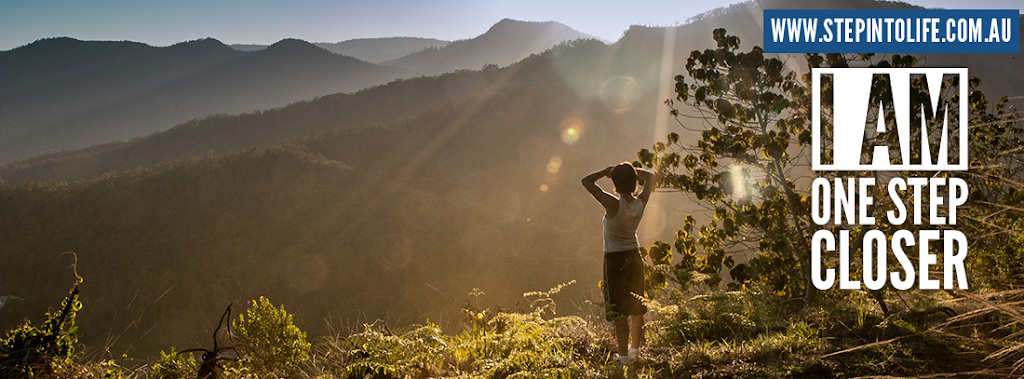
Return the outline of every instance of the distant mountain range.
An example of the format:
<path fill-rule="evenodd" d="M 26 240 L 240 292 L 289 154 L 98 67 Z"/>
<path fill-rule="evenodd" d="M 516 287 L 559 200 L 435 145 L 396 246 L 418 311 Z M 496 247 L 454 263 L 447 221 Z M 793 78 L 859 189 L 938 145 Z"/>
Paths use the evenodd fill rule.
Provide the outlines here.
<path fill-rule="evenodd" d="M 563 24 L 555 22 L 527 22 L 504 19 L 491 27 L 485 34 L 472 39 L 456 41 L 441 48 L 424 50 L 382 63 L 384 65 L 398 67 L 423 75 L 435 75 L 462 69 L 481 69 L 484 65 L 491 64 L 506 66 L 522 59 L 531 54 L 542 52 L 563 41 L 579 39 L 596 38 L 577 31 Z"/>
<path fill-rule="evenodd" d="M 503 40 L 525 55 L 540 35 L 551 40 L 580 36 L 562 24 L 503 20 L 478 38 L 453 42 L 441 49 L 426 49 L 388 64 L 408 64 L 408 69 L 376 65 L 332 53 L 300 40 L 285 40 L 260 51 L 239 52 L 211 39 L 188 42 L 161 49 L 132 42 L 86 42 L 69 39 L 44 40 L 0 54 L 0 143 L 0 180 L 74 180 L 161 162 L 239 148 L 270 145 L 311 132 L 335 130 L 367 123 L 383 123 L 414 117 L 431 107 L 482 95 L 483 85 L 471 77 L 421 85 L 417 91 L 403 94 L 399 82 L 378 90 L 368 90 L 333 106 L 345 111 L 330 123 L 287 128 L 262 122 L 258 134 L 251 128 L 202 132 L 211 134 L 193 141 L 181 140 L 179 129 L 209 124 L 208 120 L 197 120 L 138 141 L 108 143 L 80 150 L 53 152 L 62 148 L 91 145 L 155 132 L 175 118 L 186 119 L 213 113 L 232 113 L 278 107 L 291 102 L 364 87 L 445 67 L 475 66 L 484 56 L 501 63 L 495 48 Z M 686 25 L 671 28 L 633 26 L 602 56 L 606 79 L 584 77 L 575 67 L 558 67 L 564 81 L 581 93 L 592 93 L 611 101 L 639 101 L 635 97 L 612 99 L 608 91 L 624 84 L 633 89 L 662 85 L 660 63 L 672 62 L 670 73 L 682 73 L 690 50 L 704 46 L 713 29 L 725 25 L 746 44 L 759 42 L 761 31 L 746 13 L 759 11 L 756 4 L 744 3 L 717 10 Z M 985 81 L 984 91 L 992 96 L 1020 96 L 1024 83 L 1024 71 L 1004 69 L 1016 66 L 1018 54 L 929 54 L 920 61 L 929 66 L 970 67 L 972 74 L 999 78 Z M 905 4 L 862 0 L 846 0 L 841 5 L 849 8 L 910 7 Z M 821 4 L 782 0 L 775 7 L 815 7 Z M 672 37 L 671 60 L 666 60 L 665 39 Z M 172 138 L 178 149 L 159 148 Z M 37 120 L 38 127 L 26 130 L 27 120 Z M 432 62 L 418 67 L 411 61 Z M 128 157 L 122 151 L 139 151 Z M 18 158 L 17 164 L 1 165 Z M 406 96 L 414 93 L 425 97 Z"/>
<path fill-rule="evenodd" d="M 215 40 L 208 39 L 159 48 L 131 42 L 91 42 L 61 38 L 44 40 L 0 54 L 0 163 L 48 152 L 131 138 L 166 129 L 193 118 L 219 113 L 236 113 L 282 106 L 295 101 L 340 92 L 351 92 L 407 75 L 398 69 L 378 66 L 349 57 L 333 54 L 303 41 L 283 40 L 264 50 L 250 53 L 236 51 Z"/>
<path fill-rule="evenodd" d="M 354 39 L 336 43 L 320 42 L 312 43 L 315 45 L 336 54 L 349 56 L 372 63 L 378 63 L 399 58 L 425 49 L 440 48 L 448 45 L 450 41 L 425 38 L 405 37 L 392 37 L 388 38 L 376 38 Z M 241 51 L 256 51 L 265 49 L 269 45 L 245 44 L 231 44 L 232 48 Z"/>
<path fill-rule="evenodd" d="M 155 47 L 133 42 L 109 42 L 81 41 L 70 38 L 45 39 L 14 49 L 0 52 L 0 164 L 44 153 L 143 136 L 195 118 L 215 114 L 228 114 L 280 107 L 293 102 L 336 93 L 350 93 L 394 80 L 438 72 L 442 67 L 479 68 L 486 63 L 506 65 L 549 48 L 563 40 L 586 36 L 561 24 L 503 20 L 482 36 L 450 44 L 438 40 L 403 38 L 349 41 L 345 43 L 314 45 L 304 41 L 287 39 L 257 51 L 239 51 L 213 39 L 186 42 L 168 47 Z M 348 56 L 333 53 L 328 50 L 347 51 L 374 61 L 392 58 L 405 52 L 430 52 L 429 65 L 415 66 L 422 58 L 398 61 L 393 65 L 377 65 Z"/>
<path fill-rule="evenodd" d="M 487 64 L 506 66 L 533 54 L 541 52 L 564 41 L 595 38 L 557 22 L 532 22 L 504 19 L 494 25 L 485 33 L 475 38 L 455 41 L 407 37 L 356 39 L 335 43 L 318 42 L 313 44 L 334 53 L 351 56 L 368 62 L 403 68 L 419 75 L 435 75 L 462 69 L 480 69 Z M 256 51 L 264 49 L 267 45 L 229 45 L 238 51 Z"/>

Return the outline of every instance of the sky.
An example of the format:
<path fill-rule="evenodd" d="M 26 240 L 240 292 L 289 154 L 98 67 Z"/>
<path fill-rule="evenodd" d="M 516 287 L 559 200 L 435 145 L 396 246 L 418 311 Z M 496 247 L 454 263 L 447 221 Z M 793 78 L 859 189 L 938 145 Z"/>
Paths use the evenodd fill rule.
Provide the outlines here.
<path fill-rule="evenodd" d="M 0 0 L 0 50 L 8 50 L 43 38 L 67 36 L 84 40 L 130 40 L 157 46 L 166 46 L 185 41 L 211 37 L 228 44 L 270 44 L 285 38 L 297 38 L 312 42 L 336 42 L 357 38 L 409 36 L 452 40 L 474 38 L 504 18 L 528 21 L 558 21 L 580 31 L 611 42 L 616 41 L 630 25 L 669 26 L 683 23 L 692 16 L 741 1 L 735 0 L 638 0 L 634 1 L 486 0 L 444 0 L 428 1 L 386 0 L 366 1 L 338 0 L 174 0 Z M 1024 9 L 1024 0 L 911 0 L 907 3 L 932 8 L 957 9 L 968 3 L 972 9 Z"/>

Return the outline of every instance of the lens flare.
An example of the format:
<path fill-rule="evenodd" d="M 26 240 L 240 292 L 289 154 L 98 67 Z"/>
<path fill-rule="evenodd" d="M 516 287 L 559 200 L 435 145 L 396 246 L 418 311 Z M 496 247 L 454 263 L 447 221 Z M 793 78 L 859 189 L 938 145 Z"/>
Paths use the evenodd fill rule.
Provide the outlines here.
<path fill-rule="evenodd" d="M 571 117 L 562 121 L 560 128 L 562 141 L 567 144 L 571 145 L 577 142 L 581 138 L 585 128 L 583 120 Z"/>
<path fill-rule="evenodd" d="M 599 95 L 608 107 L 617 113 L 622 113 L 629 110 L 640 95 L 640 89 L 635 79 L 631 76 L 617 76 L 606 80 L 602 84 L 599 91 Z"/>
<path fill-rule="evenodd" d="M 548 185 L 544 184 L 543 183 L 540 187 L 540 190 L 543 192 L 547 192 L 549 188 Z"/>
<path fill-rule="evenodd" d="M 562 164 L 562 162 L 561 158 L 557 157 L 552 157 L 547 166 L 547 169 L 549 173 L 554 174 L 558 173 Z"/>
<path fill-rule="evenodd" d="M 568 143 L 576 142 L 579 138 L 579 131 L 575 128 L 571 127 L 566 129 L 563 135 L 563 140 Z"/>
<path fill-rule="evenodd" d="M 562 133 L 562 140 L 567 144 L 573 144 L 579 140 L 581 133 L 580 129 L 575 126 L 571 126 L 564 129 Z"/>
<path fill-rule="evenodd" d="M 729 173 L 733 198 L 737 200 L 745 200 L 748 196 L 746 185 L 746 181 L 744 176 L 743 169 L 740 165 L 733 165 L 730 169 L 730 173 Z"/>

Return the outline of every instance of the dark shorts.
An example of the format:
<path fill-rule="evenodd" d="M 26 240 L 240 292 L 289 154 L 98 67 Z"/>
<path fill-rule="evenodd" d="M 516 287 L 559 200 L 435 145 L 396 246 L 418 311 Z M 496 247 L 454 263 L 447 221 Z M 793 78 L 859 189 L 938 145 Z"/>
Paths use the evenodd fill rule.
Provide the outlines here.
<path fill-rule="evenodd" d="M 604 284 L 603 289 L 606 311 L 606 319 L 610 321 L 624 318 L 630 315 L 639 315 L 647 313 L 647 309 L 638 297 L 644 297 L 645 277 L 645 268 L 644 263 L 637 249 L 627 251 L 607 253 L 604 254 Z"/>

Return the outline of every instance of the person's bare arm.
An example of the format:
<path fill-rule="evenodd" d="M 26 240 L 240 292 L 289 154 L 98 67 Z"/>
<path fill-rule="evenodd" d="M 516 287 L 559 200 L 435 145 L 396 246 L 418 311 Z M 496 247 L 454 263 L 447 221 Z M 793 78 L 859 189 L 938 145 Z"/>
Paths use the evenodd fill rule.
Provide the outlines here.
<path fill-rule="evenodd" d="M 600 202 L 608 214 L 613 213 L 617 211 L 618 203 L 617 199 L 597 185 L 596 181 L 601 178 L 610 175 L 613 166 L 608 167 L 585 176 L 582 180 L 582 184 L 594 198 Z"/>
<path fill-rule="evenodd" d="M 660 174 L 641 168 L 636 168 L 637 176 L 644 181 L 644 186 L 638 196 L 646 205 L 650 196 L 655 190 L 657 183 L 660 178 Z"/>

